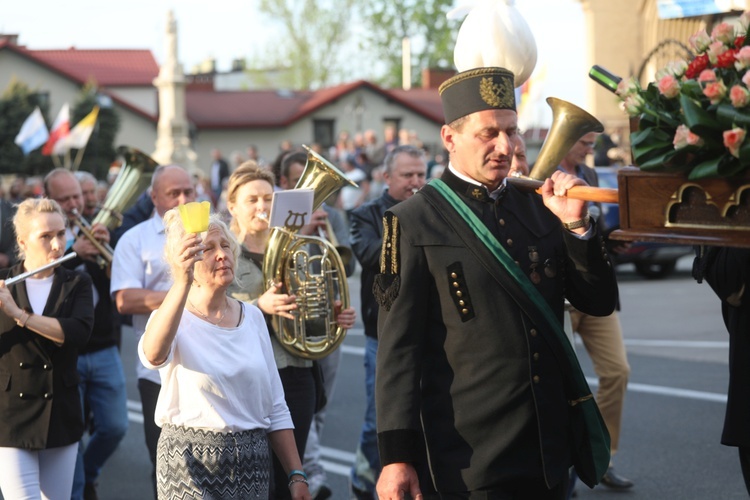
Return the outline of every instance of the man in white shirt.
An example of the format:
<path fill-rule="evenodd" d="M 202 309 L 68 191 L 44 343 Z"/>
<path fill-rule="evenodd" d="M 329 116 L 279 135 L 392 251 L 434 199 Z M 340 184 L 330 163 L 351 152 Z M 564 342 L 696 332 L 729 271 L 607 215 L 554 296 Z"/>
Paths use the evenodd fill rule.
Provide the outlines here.
<path fill-rule="evenodd" d="M 158 166 L 152 177 L 151 196 L 155 209 L 154 215 L 126 232 L 119 240 L 114 253 L 111 276 L 111 294 L 120 314 L 132 314 L 133 329 L 138 338 L 142 335 L 151 312 L 159 307 L 172 282 L 163 256 L 165 237 L 162 217 L 169 209 L 195 200 L 195 190 L 189 174 L 179 165 Z M 152 464 L 152 477 L 155 481 L 156 448 L 160 431 L 154 420 L 154 412 L 161 384 L 158 372 L 146 368 L 138 361 L 136 368 L 144 418 L 144 433 Z"/>

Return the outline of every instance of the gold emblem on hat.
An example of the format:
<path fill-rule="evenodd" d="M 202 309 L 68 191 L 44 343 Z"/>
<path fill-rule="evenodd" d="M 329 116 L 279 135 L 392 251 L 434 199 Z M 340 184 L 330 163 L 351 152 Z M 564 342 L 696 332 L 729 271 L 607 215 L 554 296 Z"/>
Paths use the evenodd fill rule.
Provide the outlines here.
<path fill-rule="evenodd" d="M 501 79 L 499 83 L 494 83 L 492 77 L 483 77 L 480 82 L 479 92 L 482 99 L 485 103 L 494 108 L 514 108 L 514 95 L 511 80 L 505 78 Z"/>

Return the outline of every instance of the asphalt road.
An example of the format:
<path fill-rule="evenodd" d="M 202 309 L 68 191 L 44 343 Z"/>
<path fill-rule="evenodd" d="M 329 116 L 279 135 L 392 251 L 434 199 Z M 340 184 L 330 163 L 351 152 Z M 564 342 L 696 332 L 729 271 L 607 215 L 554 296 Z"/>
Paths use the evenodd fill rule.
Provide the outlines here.
<path fill-rule="evenodd" d="M 737 449 L 720 446 L 727 382 L 727 337 L 720 315 L 719 303 L 706 284 L 697 285 L 689 275 L 689 258 L 680 262 L 677 273 L 662 281 L 644 281 L 627 268 L 620 268 L 621 316 L 632 373 L 626 403 L 620 450 L 616 458 L 617 471 L 635 481 L 635 487 L 617 498 L 695 500 L 747 498 L 737 458 Z M 324 463 L 335 500 L 348 500 L 348 471 L 353 459 L 364 409 L 364 388 L 362 359 L 364 340 L 360 324 L 347 335 L 335 393 L 330 401 L 326 430 L 323 437 Z M 144 443 L 139 399 L 134 376 L 134 336 L 123 333 L 123 356 L 128 378 L 130 427 L 125 440 L 106 466 L 100 479 L 99 497 L 106 500 L 150 499 L 151 493 L 148 474 L 150 466 Z M 611 498 L 615 493 L 602 487 L 591 490 L 579 485 L 578 498 Z M 593 385 L 591 364 L 580 344 L 577 349 L 585 372 Z M 353 302 L 358 303 L 358 278 L 356 274 L 350 280 Z"/>

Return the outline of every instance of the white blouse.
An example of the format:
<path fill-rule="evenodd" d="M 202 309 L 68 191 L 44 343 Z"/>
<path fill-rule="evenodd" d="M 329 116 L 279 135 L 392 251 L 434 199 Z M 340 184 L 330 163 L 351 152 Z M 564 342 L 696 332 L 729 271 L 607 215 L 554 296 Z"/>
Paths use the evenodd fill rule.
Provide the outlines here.
<path fill-rule="evenodd" d="M 181 426 L 207 429 L 217 432 L 236 432 L 263 428 L 270 432 L 294 427 L 286 404 L 267 329 L 262 313 L 257 307 L 242 302 L 243 318 L 239 327 L 229 328 L 219 327 L 201 319 L 185 309 L 167 360 L 158 367 L 149 363 L 143 351 L 143 337 L 139 340 L 138 349 L 139 357 L 146 368 L 159 369 L 162 385 L 155 411 L 155 422 L 160 427 L 165 423 Z"/>

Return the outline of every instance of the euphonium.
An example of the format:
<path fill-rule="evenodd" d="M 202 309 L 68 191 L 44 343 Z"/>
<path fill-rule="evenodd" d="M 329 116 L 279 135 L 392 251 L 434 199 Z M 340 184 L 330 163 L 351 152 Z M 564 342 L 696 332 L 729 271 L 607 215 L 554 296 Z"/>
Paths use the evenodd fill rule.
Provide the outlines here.
<path fill-rule="evenodd" d="M 603 132 L 603 125 L 594 117 L 587 112 L 569 102 L 549 96 L 546 101 L 552 109 L 553 115 L 553 123 L 531 171 L 529 177 L 540 180 L 548 178 L 558 167 L 561 161 L 579 139 L 586 134 L 592 132 Z"/>
<path fill-rule="evenodd" d="M 141 193 L 147 189 L 151 182 L 151 178 L 158 164 L 148 156 L 135 148 L 121 145 L 117 150 L 117 155 L 123 158 L 123 164 L 117 177 L 109 191 L 101 209 L 94 218 L 91 224 L 100 223 L 107 227 L 110 231 L 120 226 L 122 222 L 122 213 L 136 202 Z"/>
<path fill-rule="evenodd" d="M 334 302 L 338 296 L 344 310 L 349 306 L 349 293 L 344 264 L 335 247 L 325 239 L 312 236 L 301 236 L 296 234 L 300 227 L 271 228 L 263 265 L 263 274 L 266 284 L 283 282 L 285 292 L 296 296 L 297 309 L 293 313 L 296 319 L 290 320 L 277 315 L 273 317 L 274 333 L 284 349 L 296 356 L 308 359 L 321 359 L 341 344 L 347 331 L 337 325 L 334 310 Z M 345 185 L 357 186 L 334 166 L 305 146 L 308 153 L 306 167 L 294 189 L 313 189 L 313 211 L 317 210 L 330 195 Z M 307 245 L 318 245 L 321 249 L 321 255 L 310 255 Z"/>

